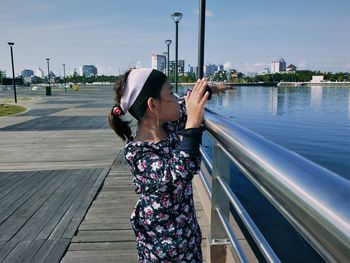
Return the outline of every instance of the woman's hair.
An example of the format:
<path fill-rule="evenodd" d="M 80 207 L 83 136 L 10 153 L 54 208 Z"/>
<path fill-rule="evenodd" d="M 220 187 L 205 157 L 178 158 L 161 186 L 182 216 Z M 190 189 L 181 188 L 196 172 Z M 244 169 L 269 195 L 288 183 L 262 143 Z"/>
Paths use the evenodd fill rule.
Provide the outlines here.
<path fill-rule="evenodd" d="M 122 140 L 124 141 L 130 138 L 131 138 L 131 129 L 128 125 L 132 122 L 130 121 L 122 120 L 122 116 L 113 114 L 113 110 L 111 110 L 109 114 L 109 123 L 111 127 Z M 132 72 L 130 68 L 123 76 L 119 77 L 119 78 L 116 82 L 113 89 L 115 93 L 116 94 L 115 99 L 117 105 L 120 104 L 121 97 L 122 97 L 126 81 L 130 72 Z"/>
<path fill-rule="evenodd" d="M 132 121 L 123 120 L 122 117 L 125 113 L 119 114 L 113 114 L 113 109 L 112 109 L 109 114 L 109 123 L 111 127 L 122 140 L 124 141 L 131 138 L 131 133 L 132 135 L 131 129 L 129 125 Z M 132 69 L 130 69 L 124 73 L 124 75 L 119 78 L 116 82 L 113 89 L 116 95 L 115 97 L 116 105 L 120 107 L 119 105 L 120 105 L 121 100 L 125 87 L 126 82 L 129 75 Z M 160 90 L 159 90 L 155 93 L 154 93 L 152 97 L 156 99 L 160 99 Z M 145 107 L 145 112 L 147 109 L 147 104 Z"/>

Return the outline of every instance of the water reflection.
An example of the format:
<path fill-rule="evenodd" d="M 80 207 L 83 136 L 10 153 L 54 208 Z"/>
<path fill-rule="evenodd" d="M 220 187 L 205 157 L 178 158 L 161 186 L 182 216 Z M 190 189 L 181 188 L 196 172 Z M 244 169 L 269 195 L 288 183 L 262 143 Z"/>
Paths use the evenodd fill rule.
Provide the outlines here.
<path fill-rule="evenodd" d="M 321 107 L 322 99 L 322 86 L 312 86 L 310 89 L 310 99 L 311 107 L 313 107 L 317 108 Z"/>
<path fill-rule="evenodd" d="M 348 119 L 350 119 L 350 88 L 348 91 Z"/>
<path fill-rule="evenodd" d="M 269 110 L 274 116 L 277 115 L 278 107 L 278 89 L 274 87 L 270 87 L 269 90 Z"/>

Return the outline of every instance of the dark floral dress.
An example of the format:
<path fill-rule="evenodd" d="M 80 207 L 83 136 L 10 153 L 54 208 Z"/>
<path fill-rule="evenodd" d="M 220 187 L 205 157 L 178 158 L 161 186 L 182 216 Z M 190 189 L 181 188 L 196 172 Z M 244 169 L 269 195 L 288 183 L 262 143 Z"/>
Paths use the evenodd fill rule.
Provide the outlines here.
<path fill-rule="evenodd" d="M 179 121 L 166 123 L 164 127 L 167 132 L 167 138 L 157 142 L 145 142 L 129 140 L 124 149 L 124 154 L 128 164 L 134 176 L 133 182 L 136 187 L 135 191 L 140 196 L 130 218 L 136 237 L 139 262 L 202 262 L 201 242 L 202 236 L 197 220 L 194 206 L 192 184 L 193 176 L 198 172 L 200 165 L 200 157 L 199 146 L 202 134 L 202 129 L 198 128 L 184 130 L 186 114 L 183 100 L 179 100 L 180 108 L 180 116 Z M 178 134 L 184 137 L 180 140 Z"/>

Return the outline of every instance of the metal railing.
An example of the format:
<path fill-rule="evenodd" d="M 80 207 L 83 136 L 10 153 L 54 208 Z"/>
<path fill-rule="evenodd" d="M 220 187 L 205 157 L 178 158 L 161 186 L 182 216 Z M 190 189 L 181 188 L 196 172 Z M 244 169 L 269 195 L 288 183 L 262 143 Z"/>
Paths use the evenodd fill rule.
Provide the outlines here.
<path fill-rule="evenodd" d="M 345 262 L 349 260 L 350 242 L 350 182 L 343 178 L 287 149 L 281 147 L 209 110 L 206 110 L 204 124 L 206 131 L 213 139 L 213 159 L 211 164 L 210 159 L 202 149 L 202 159 L 211 174 L 211 185 L 208 179 L 209 174 L 201 170 L 200 176 L 211 200 L 211 217 L 210 242 L 211 246 L 222 246 L 230 244 L 229 248 L 240 262 L 249 262 L 246 257 L 228 221 L 230 203 L 244 224 L 260 251 L 268 262 L 281 262 L 229 186 L 230 173 L 229 168 L 231 160 L 239 169 L 313 247 L 327 262 Z"/>

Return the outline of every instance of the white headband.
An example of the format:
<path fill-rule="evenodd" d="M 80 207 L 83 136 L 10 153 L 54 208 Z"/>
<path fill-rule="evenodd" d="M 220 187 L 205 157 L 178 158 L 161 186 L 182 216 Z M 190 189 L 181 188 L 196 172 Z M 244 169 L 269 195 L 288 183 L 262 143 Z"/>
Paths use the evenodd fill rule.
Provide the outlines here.
<path fill-rule="evenodd" d="M 147 80 L 153 69 L 151 68 L 144 68 L 142 69 L 132 69 L 128 76 L 120 103 L 120 107 L 121 107 L 124 113 L 126 113 L 130 108 L 133 104 L 140 93 L 144 85 Z"/>

